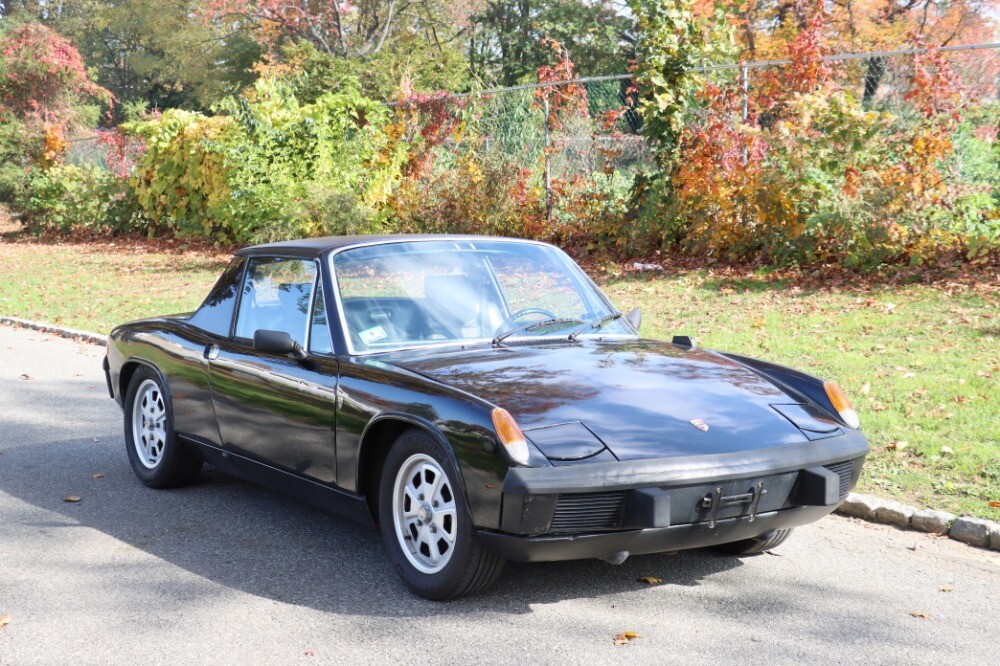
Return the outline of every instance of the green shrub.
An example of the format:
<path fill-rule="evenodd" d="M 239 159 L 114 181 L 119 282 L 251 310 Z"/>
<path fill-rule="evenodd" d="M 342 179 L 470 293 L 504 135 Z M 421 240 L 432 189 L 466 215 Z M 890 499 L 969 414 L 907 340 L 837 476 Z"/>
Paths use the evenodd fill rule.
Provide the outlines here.
<path fill-rule="evenodd" d="M 325 93 L 309 104 L 300 104 L 292 86 L 275 77 L 263 77 L 246 96 L 224 101 L 213 118 L 178 110 L 166 111 L 163 116 L 127 125 L 128 130 L 141 137 L 147 146 L 131 180 L 139 201 L 155 230 L 184 236 L 201 235 L 234 242 L 266 242 L 290 237 L 377 230 L 376 208 L 386 200 L 398 177 L 400 161 L 382 155 L 387 140 L 381 129 L 388 112 L 384 106 L 361 96 L 357 82 L 348 80 L 336 93 Z"/>
<path fill-rule="evenodd" d="M 94 166 L 57 165 L 47 169 L 34 169 L 28 177 L 26 187 L 17 204 L 23 214 L 29 231 L 36 233 L 47 231 L 63 232 L 80 231 L 123 233 L 134 233 L 144 229 L 144 221 L 127 182 L 105 169 Z"/>

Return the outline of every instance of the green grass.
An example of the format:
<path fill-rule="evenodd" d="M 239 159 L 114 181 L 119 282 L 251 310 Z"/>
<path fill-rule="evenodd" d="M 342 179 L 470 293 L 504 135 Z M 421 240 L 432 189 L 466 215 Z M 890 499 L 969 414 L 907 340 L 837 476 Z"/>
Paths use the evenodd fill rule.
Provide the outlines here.
<path fill-rule="evenodd" d="M 198 306 L 228 260 L 227 256 L 199 253 L 189 253 L 164 245 L 163 249 L 152 250 L 135 243 L 72 243 L 46 244 L 30 242 L 14 243 L 0 241 L 0 314 L 25 318 L 103 333 L 109 332 L 113 326 L 136 318 L 192 310 Z"/>
<path fill-rule="evenodd" d="M 689 334 L 702 345 L 784 363 L 840 383 L 854 403 L 873 448 L 859 490 L 958 513 L 1000 519 L 1000 509 L 989 508 L 989 501 L 1000 501 L 1000 400 L 996 388 L 1000 370 L 1000 301 L 996 284 L 975 287 L 911 286 L 889 288 L 804 290 L 789 283 L 760 277 L 718 278 L 700 270 L 673 275 L 646 273 L 634 277 L 599 277 L 614 302 L 623 309 L 641 306 L 644 335 L 668 340 L 673 334 Z M 191 251 L 165 243 L 152 249 L 142 243 L 46 243 L 0 241 L 0 313 L 101 332 L 129 319 L 193 309 L 199 304 L 227 260 L 227 255 Z"/>

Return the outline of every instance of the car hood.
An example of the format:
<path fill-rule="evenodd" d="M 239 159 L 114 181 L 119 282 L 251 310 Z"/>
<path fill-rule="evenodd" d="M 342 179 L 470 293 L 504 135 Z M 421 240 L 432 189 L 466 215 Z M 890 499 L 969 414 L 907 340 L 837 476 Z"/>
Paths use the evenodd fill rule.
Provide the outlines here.
<path fill-rule="evenodd" d="M 771 405 L 787 405 L 799 402 L 762 376 L 719 354 L 699 349 L 686 350 L 670 343 L 632 339 L 561 343 L 545 343 L 396 358 L 391 363 L 475 395 L 511 412 L 530 439 L 534 429 L 561 424 L 574 424 L 574 432 L 581 433 L 578 423 L 598 437 L 619 460 L 724 453 L 801 443 L 809 439 Z M 705 432 L 691 423 L 699 419 L 709 427 Z"/>

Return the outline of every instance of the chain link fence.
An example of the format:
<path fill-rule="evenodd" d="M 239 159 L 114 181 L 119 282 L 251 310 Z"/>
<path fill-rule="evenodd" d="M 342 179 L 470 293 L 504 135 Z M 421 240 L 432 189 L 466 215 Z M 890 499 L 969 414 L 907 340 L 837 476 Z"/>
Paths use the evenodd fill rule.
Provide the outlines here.
<path fill-rule="evenodd" d="M 653 156 L 643 136 L 641 119 L 635 111 L 636 93 L 631 75 L 625 74 L 547 83 L 531 84 L 445 98 L 455 112 L 478 117 L 474 144 L 488 159 L 501 160 L 513 168 L 530 170 L 551 192 L 555 180 L 596 178 L 610 173 L 627 178 L 654 165 Z M 840 90 L 848 92 L 868 110 L 898 114 L 917 113 L 907 97 L 913 86 L 916 55 L 925 49 L 895 51 L 840 54 L 825 57 Z M 956 74 L 967 119 L 995 141 L 997 121 L 1000 116 L 1000 43 L 939 48 L 939 53 Z M 718 65 L 699 69 L 706 81 L 722 90 L 734 91 L 742 97 L 742 120 L 766 125 L 769 110 L 755 107 L 764 96 L 761 89 L 780 80 L 781 71 L 793 63 L 789 60 Z M 443 169 L 452 163 L 450 152 L 468 150 L 468 139 L 444 142 L 438 159 Z M 708 99 L 691 101 L 689 109 L 691 122 L 704 121 L 713 111 Z M 572 96 L 583 102 L 572 107 L 566 100 Z"/>
<path fill-rule="evenodd" d="M 513 168 L 530 171 L 550 190 L 554 180 L 596 178 L 599 174 L 629 177 L 653 166 L 652 155 L 642 133 L 642 120 L 635 111 L 636 93 L 629 73 L 548 83 L 538 83 L 434 99 L 426 104 L 445 105 L 446 113 L 475 119 L 469 136 L 444 141 L 435 159 L 439 169 L 451 168 L 458 154 L 473 147 L 490 159 L 499 160 Z M 840 89 L 850 91 L 865 107 L 873 110 L 906 113 L 914 71 L 914 55 L 924 51 L 916 49 L 882 52 L 827 55 Z M 957 74 L 966 106 L 977 111 L 976 119 L 995 140 L 997 120 L 1000 113 L 1000 43 L 944 47 L 938 50 Z M 758 88 L 792 62 L 779 60 L 714 66 L 699 69 L 708 82 L 723 88 L 743 91 L 743 119 L 764 117 L 766 110 L 754 108 Z M 67 160 L 74 164 L 106 165 L 115 158 L 100 134 L 71 140 Z M 705 119 L 709 106 L 696 101 L 689 106 L 692 120 Z M 126 146 L 127 157 L 139 149 L 135 146 Z M 420 102 L 405 102 L 420 111 Z M 431 122 L 432 113 L 426 113 L 422 121 Z"/>

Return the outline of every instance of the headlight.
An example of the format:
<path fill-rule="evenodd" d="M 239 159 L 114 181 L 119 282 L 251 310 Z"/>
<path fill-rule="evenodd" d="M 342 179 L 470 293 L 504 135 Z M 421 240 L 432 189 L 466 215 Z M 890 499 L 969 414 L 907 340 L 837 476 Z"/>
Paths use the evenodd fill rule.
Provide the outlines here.
<path fill-rule="evenodd" d="M 520 464 L 527 464 L 529 455 L 528 445 L 521 431 L 514 418 L 505 410 L 501 408 L 495 408 L 492 412 L 492 420 L 498 437 L 512 460 Z"/>
<path fill-rule="evenodd" d="M 861 425 L 858 416 L 844 392 L 835 382 L 829 381 L 825 381 L 824 386 L 826 394 L 834 408 L 847 425 L 856 429 Z"/>

